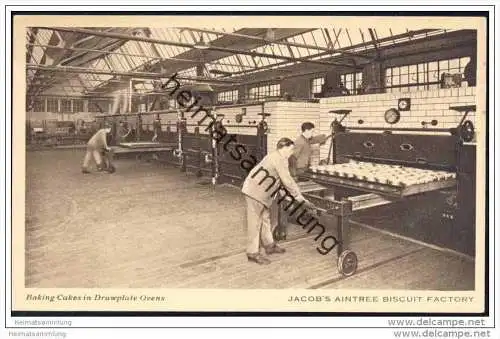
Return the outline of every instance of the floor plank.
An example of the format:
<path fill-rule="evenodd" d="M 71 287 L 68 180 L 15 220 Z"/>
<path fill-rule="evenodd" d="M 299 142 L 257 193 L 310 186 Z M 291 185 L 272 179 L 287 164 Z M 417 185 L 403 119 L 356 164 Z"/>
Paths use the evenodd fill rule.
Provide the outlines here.
<path fill-rule="evenodd" d="M 81 161 L 84 154 L 82 150 L 29 151 L 27 157 L 26 198 L 26 286 L 58 288 L 257 288 L 334 288 L 472 289 L 474 282 L 474 264 L 460 258 L 375 231 L 351 225 L 352 244 L 348 247 L 355 251 L 359 260 L 358 273 L 350 278 L 341 277 L 337 270 L 337 257 L 335 251 L 324 256 L 317 252 L 318 242 L 298 226 L 289 226 L 289 238 L 282 244 L 287 250 L 287 254 L 271 256 L 272 265 L 260 266 L 247 262 L 245 254 L 245 204 L 240 190 L 230 187 L 220 186 L 214 189 L 196 177 L 182 173 L 172 166 L 126 160 L 118 161 L 116 174 L 94 173 L 84 176 L 80 171 Z"/>
<path fill-rule="evenodd" d="M 369 271 L 365 272 L 359 272 L 356 275 L 328 285 L 324 288 L 348 289 L 353 288 L 372 289 L 384 286 L 389 289 L 428 290 L 453 290 L 457 291 L 466 290 L 474 290 L 474 273 L 474 262 L 463 258 L 443 253 L 439 251 L 427 248 L 422 248 L 422 250 L 389 262 L 377 267 L 376 275 Z"/>

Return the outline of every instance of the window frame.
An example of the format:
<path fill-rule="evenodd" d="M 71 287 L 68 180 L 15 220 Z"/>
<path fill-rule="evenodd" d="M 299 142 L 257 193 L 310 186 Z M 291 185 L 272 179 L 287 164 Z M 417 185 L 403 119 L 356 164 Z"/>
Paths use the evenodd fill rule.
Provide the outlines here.
<path fill-rule="evenodd" d="M 462 57 L 431 60 L 414 64 L 408 64 L 386 68 L 384 75 L 385 79 L 384 83 L 386 92 L 390 93 L 397 92 L 404 92 L 439 89 L 442 73 L 463 73 L 466 65 L 470 62 L 470 57 Z"/>

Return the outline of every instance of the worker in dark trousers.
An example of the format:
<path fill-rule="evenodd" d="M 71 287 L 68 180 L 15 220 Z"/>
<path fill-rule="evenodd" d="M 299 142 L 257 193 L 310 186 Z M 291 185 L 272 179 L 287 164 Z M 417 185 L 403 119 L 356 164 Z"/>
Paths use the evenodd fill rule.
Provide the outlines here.
<path fill-rule="evenodd" d="M 117 170 L 116 169 L 113 164 L 113 161 L 114 153 L 112 148 L 108 148 L 107 150 L 103 150 L 101 153 L 102 158 L 103 162 L 103 165 L 101 170 L 103 170 L 109 173 L 113 173 Z"/>
<path fill-rule="evenodd" d="M 293 153 L 289 159 L 289 170 L 295 182 L 308 181 L 299 177 L 306 171 L 310 165 L 312 150 L 311 145 L 316 144 L 324 144 L 332 135 L 327 136 L 324 134 L 315 135 L 315 125 L 311 122 L 304 122 L 301 127 L 302 134 L 295 140 L 295 145 Z M 280 207 L 282 210 L 281 214 L 285 217 L 279 222 L 279 227 L 275 228 L 273 235 L 276 240 L 284 240 L 287 236 L 287 222 L 293 222 L 293 218 L 290 218 L 283 210 L 281 206 Z"/>
<path fill-rule="evenodd" d="M 277 212 L 278 204 L 283 201 L 285 195 L 297 202 L 302 202 L 306 205 L 311 205 L 302 195 L 299 188 L 291 176 L 288 167 L 288 160 L 294 149 L 294 144 L 292 140 L 288 138 L 283 138 L 278 141 L 276 150 L 268 154 L 257 164 L 252 169 L 246 178 L 241 191 L 245 194 L 247 209 L 247 246 L 246 251 L 248 260 L 260 264 L 269 264 L 270 260 L 260 254 L 261 245 L 265 250 L 266 254 L 282 253 L 286 250 L 278 246 L 274 240 L 273 236 L 273 232 L 278 223 L 278 216 Z"/>
<path fill-rule="evenodd" d="M 93 159 L 99 171 L 105 170 L 110 173 L 114 172 L 114 167 L 111 160 L 112 157 L 108 156 L 108 154 L 103 152 L 111 152 L 111 148 L 108 146 L 107 137 L 111 131 L 111 128 L 108 124 L 106 127 L 97 131 L 90 139 L 87 144 L 87 148 L 83 163 L 82 170 L 83 174 L 90 173 L 89 168 L 91 162 Z M 103 155 L 106 155 L 105 160 L 103 159 Z"/>
<path fill-rule="evenodd" d="M 312 152 L 311 145 L 315 144 L 319 144 L 321 145 L 325 143 L 331 135 L 328 136 L 324 134 L 315 135 L 315 125 L 311 122 L 304 122 L 301 127 L 302 134 L 295 140 L 295 146 L 293 154 L 290 157 L 289 163 L 291 176 L 292 175 L 297 181 L 299 176 L 305 172 L 310 165 L 311 154 Z"/>

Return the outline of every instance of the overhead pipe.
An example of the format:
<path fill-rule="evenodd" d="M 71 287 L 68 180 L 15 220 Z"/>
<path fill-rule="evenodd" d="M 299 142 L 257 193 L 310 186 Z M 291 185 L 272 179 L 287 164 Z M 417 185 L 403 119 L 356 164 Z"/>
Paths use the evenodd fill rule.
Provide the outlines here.
<path fill-rule="evenodd" d="M 71 96 L 71 98 L 88 99 L 88 98 L 99 99 L 106 99 L 113 100 L 117 97 L 116 96 L 104 95 L 102 95 L 95 91 L 95 95 L 91 92 L 86 94 L 79 93 Z M 134 92 L 133 97 L 147 96 L 165 96 L 169 94 L 161 93 L 148 93 L 144 92 L 146 93 L 135 93 Z M 61 97 L 61 95 L 57 94 L 37 94 L 33 93 L 31 94 L 27 94 L 27 96 L 32 97 L 30 96 L 43 97 Z M 82 86 L 75 86 L 75 88 L 79 88 Z"/>
<path fill-rule="evenodd" d="M 169 41 L 158 39 L 111 32 L 105 32 L 79 28 L 55 27 L 37 27 L 43 29 L 75 33 L 90 34 L 96 36 L 119 39 L 131 40 L 136 41 L 167 45 L 175 46 L 193 49 L 197 49 L 195 44 L 191 44 L 179 42 Z M 305 58 L 297 58 L 277 55 L 251 51 L 238 50 L 210 45 L 207 49 L 220 52 L 227 53 L 231 55 L 238 54 L 276 59 L 287 60 L 291 62 L 300 62 L 332 66 L 352 67 L 352 65 L 329 62 L 324 61 L 312 60 Z"/>
<path fill-rule="evenodd" d="M 96 117 L 119 116 L 144 116 L 161 114 L 178 113 L 179 109 L 172 109 L 168 108 L 170 109 L 156 110 L 145 112 L 133 112 L 126 114 L 101 114 L 96 115 Z M 266 102 L 261 101 L 255 102 L 251 102 L 239 104 L 215 105 L 211 107 L 212 111 L 216 111 L 219 109 L 237 108 L 242 107 L 257 106 L 261 106 L 261 112 L 264 113 L 264 106 Z"/>

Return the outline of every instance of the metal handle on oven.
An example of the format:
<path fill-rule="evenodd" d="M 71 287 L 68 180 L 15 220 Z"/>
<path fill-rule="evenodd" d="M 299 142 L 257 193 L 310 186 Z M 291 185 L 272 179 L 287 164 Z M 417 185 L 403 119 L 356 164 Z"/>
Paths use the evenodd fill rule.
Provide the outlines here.
<path fill-rule="evenodd" d="M 364 147 L 367 148 L 373 148 L 375 146 L 373 142 L 369 141 L 365 141 L 363 144 Z"/>
<path fill-rule="evenodd" d="M 401 150 L 404 151 L 409 151 L 414 149 L 414 147 L 410 144 L 404 143 L 406 144 L 401 144 L 400 147 Z"/>

